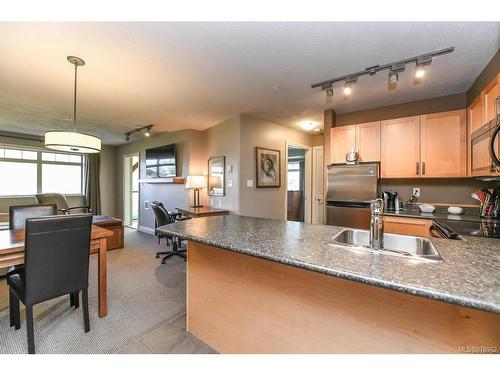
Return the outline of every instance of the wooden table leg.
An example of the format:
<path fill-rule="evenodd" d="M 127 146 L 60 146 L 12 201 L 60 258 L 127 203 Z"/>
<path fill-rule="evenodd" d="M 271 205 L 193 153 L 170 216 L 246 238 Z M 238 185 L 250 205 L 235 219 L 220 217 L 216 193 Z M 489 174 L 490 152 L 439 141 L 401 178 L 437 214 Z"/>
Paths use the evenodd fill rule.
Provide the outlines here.
<path fill-rule="evenodd" d="M 107 238 L 105 237 L 99 239 L 98 264 L 98 293 L 99 317 L 101 318 L 107 316 L 107 271 L 106 262 L 107 242 Z"/>

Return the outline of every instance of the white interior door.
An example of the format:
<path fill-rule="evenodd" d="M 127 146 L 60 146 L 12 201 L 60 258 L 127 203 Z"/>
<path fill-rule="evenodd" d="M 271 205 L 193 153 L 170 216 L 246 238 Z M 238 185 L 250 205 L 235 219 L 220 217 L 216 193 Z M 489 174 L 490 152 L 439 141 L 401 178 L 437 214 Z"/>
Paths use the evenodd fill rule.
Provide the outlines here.
<path fill-rule="evenodd" d="M 313 199 L 312 206 L 312 224 L 324 224 L 324 184 L 323 161 L 324 153 L 323 146 L 314 146 L 312 151 L 313 155 L 313 159 L 312 194 Z"/>

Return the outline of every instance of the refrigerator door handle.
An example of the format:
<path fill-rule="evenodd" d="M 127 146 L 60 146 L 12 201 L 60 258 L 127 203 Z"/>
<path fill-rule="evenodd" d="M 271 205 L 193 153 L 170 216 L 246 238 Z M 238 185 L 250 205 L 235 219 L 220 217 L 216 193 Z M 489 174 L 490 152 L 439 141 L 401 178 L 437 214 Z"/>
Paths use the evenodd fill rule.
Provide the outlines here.
<path fill-rule="evenodd" d="M 359 201 L 355 202 L 349 201 L 327 201 L 327 206 L 341 207 L 345 207 L 347 208 L 351 207 L 356 208 L 369 208 L 370 206 L 370 202 L 368 201 Z"/>

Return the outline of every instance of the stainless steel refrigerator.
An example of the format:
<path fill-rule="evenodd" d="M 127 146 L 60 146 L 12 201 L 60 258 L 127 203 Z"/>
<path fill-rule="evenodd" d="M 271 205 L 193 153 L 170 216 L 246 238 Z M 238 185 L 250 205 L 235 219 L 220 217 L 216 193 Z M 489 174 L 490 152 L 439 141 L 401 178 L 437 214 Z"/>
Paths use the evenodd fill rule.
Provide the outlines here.
<path fill-rule="evenodd" d="M 368 229 L 370 222 L 370 201 L 378 197 L 379 195 L 378 181 L 379 177 L 379 163 L 360 163 L 356 164 L 333 164 L 328 167 L 328 182 L 326 198 L 327 204 L 327 224 L 356 228 Z"/>

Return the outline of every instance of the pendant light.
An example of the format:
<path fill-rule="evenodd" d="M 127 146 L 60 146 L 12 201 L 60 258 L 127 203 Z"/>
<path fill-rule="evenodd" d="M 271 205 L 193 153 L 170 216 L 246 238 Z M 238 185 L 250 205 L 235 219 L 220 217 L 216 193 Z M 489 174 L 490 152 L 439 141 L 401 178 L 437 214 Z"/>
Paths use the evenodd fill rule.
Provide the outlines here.
<path fill-rule="evenodd" d="M 85 61 L 78 57 L 72 56 L 68 56 L 67 59 L 75 68 L 74 94 L 73 109 L 73 131 L 66 131 L 54 130 L 45 132 L 44 139 L 45 147 L 60 151 L 82 153 L 99 153 L 101 149 L 101 139 L 95 136 L 76 132 L 76 117 L 77 95 L 77 67 L 85 65 Z"/>

